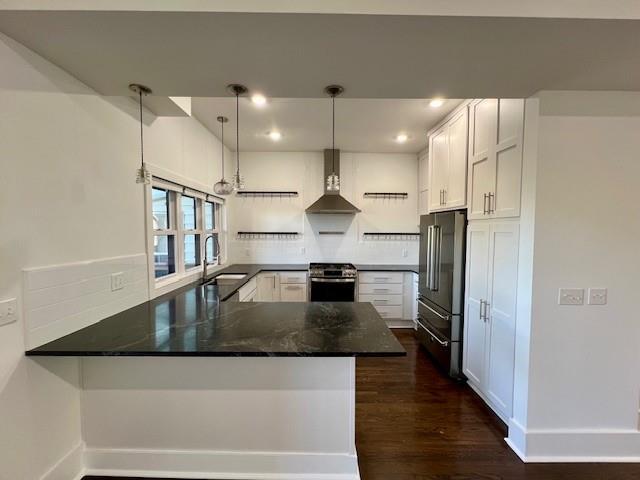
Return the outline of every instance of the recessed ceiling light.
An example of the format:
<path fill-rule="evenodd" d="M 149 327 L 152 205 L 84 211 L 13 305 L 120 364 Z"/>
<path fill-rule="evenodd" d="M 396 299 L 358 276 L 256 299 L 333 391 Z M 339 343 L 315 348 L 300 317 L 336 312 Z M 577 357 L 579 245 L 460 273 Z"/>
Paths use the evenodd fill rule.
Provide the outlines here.
<path fill-rule="evenodd" d="M 401 143 L 403 143 L 407 141 L 408 139 L 408 135 L 403 133 L 402 134 L 398 134 L 395 138 L 396 142 Z"/>
<path fill-rule="evenodd" d="M 435 98 L 430 101 L 430 107 L 435 108 L 441 107 L 444 103 L 444 100 L 439 98 Z"/>
<path fill-rule="evenodd" d="M 272 131 L 268 133 L 269 138 L 274 141 L 278 141 L 282 138 L 282 134 L 278 131 Z"/>
<path fill-rule="evenodd" d="M 252 95 L 251 99 L 254 104 L 259 107 L 265 106 L 266 102 L 266 97 L 261 94 L 257 93 Z"/>

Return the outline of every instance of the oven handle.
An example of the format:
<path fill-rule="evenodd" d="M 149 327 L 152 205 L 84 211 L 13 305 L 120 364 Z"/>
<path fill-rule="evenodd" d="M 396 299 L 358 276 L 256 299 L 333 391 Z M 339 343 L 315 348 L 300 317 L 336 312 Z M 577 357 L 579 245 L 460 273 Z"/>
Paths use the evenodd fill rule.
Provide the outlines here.
<path fill-rule="evenodd" d="M 448 316 L 444 316 L 429 306 L 420 299 L 418 297 L 418 303 L 426 308 L 433 313 L 439 317 L 444 320 L 448 320 L 451 318 Z"/>
<path fill-rule="evenodd" d="M 319 278 L 313 277 L 309 279 L 311 282 L 326 283 L 353 283 L 355 282 L 355 278 Z"/>
<path fill-rule="evenodd" d="M 427 327 L 418 319 L 417 321 L 418 325 L 422 328 L 443 347 L 447 347 L 449 344 L 449 342 L 440 340 L 436 334 Z"/>

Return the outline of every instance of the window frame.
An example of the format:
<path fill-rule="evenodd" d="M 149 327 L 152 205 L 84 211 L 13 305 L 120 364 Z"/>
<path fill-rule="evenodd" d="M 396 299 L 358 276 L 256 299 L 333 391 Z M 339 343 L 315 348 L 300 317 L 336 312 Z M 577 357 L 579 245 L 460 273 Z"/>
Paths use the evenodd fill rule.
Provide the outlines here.
<path fill-rule="evenodd" d="M 223 229 L 224 201 L 217 197 L 165 180 L 152 176 L 152 181 L 147 190 L 148 206 L 146 210 L 148 238 L 147 242 L 150 292 L 152 298 L 196 280 L 204 271 L 206 241 L 209 235 L 217 235 L 218 243 L 218 256 L 212 257 L 210 251 L 206 269 L 214 269 L 223 265 L 224 252 Z M 168 235 L 173 237 L 174 273 L 155 278 L 155 236 Z M 160 189 L 166 191 L 169 198 L 168 229 L 154 229 L 153 206 L 153 189 Z M 197 252 L 199 264 L 193 267 L 187 268 L 185 260 L 185 235 L 197 235 Z M 194 198 L 195 202 L 195 229 L 184 229 L 184 214 L 182 206 L 182 196 Z M 208 204 L 213 204 L 214 223 L 212 229 L 206 229 L 206 209 Z"/>

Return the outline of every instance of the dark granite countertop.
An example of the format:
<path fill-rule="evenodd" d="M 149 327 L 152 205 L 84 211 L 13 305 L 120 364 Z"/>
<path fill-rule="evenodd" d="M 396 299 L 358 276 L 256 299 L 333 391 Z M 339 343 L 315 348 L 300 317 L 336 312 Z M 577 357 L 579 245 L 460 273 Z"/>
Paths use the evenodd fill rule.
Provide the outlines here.
<path fill-rule="evenodd" d="M 217 286 L 191 285 L 127 310 L 73 333 L 27 352 L 31 356 L 297 356 L 342 357 L 365 356 L 402 356 L 406 352 L 370 303 L 297 303 L 223 302 Z M 280 265 L 276 270 L 287 270 Z"/>
<path fill-rule="evenodd" d="M 356 264 L 357 271 L 389 271 L 410 272 L 419 273 L 419 265 L 397 264 Z"/>

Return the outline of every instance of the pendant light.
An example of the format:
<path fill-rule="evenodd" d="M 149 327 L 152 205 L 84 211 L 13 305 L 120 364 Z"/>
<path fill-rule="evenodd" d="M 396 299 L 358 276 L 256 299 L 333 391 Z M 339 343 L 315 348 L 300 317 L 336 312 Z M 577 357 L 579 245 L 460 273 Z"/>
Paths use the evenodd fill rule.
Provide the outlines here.
<path fill-rule="evenodd" d="M 217 120 L 221 125 L 221 165 L 222 175 L 220 180 L 215 184 L 213 188 L 215 193 L 219 195 L 228 195 L 232 193 L 233 189 L 233 185 L 225 179 L 224 174 L 224 152 L 225 148 L 224 143 L 224 124 L 228 122 L 228 118 L 223 116 L 218 116 Z"/>
<path fill-rule="evenodd" d="M 245 86 L 238 84 L 230 84 L 227 88 L 235 95 L 236 99 L 236 168 L 236 172 L 233 178 L 233 189 L 236 191 L 242 191 L 245 187 L 244 180 L 240 173 L 240 157 L 239 134 L 239 96 L 245 94 L 249 91 Z"/>
<path fill-rule="evenodd" d="M 143 95 L 148 95 L 152 93 L 152 90 L 148 87 L 138 84 L 130 84 L 129 89 L 139 95 L 139 112 L 140 128 L 141 160 L 141 165 L 136 174 L 136 183 L 141 184 L 151 184 L 151 174 L 147 169 L 144 160 L 144 150 L 143 127 L 143 108 L 142 99 Z"/>
<path fill-rule="evenodd" d="M 332 101 L 332 173 L 326 178 L 326 190 L 338 192 L 340 189 L 340 179 L 335 170 L 335 98 L 344 92 L 344 87 L 337 85 L 330 85 L 325 88 L 325 93 L 331 97 Z"/>

